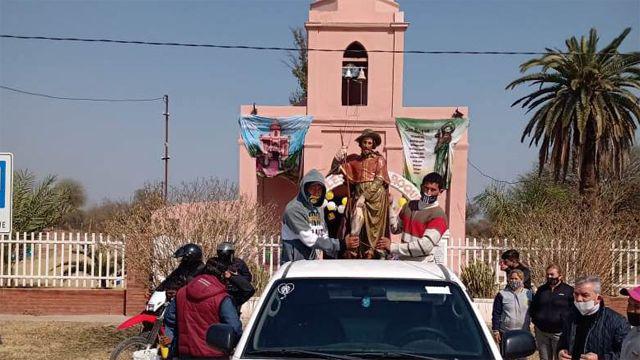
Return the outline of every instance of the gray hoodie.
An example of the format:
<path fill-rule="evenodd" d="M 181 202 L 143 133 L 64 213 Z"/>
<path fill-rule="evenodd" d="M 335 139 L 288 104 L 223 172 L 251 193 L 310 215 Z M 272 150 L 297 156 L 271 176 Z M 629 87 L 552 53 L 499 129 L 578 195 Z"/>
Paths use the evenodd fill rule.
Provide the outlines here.
<path fill-rule="evenodd" d="M 307 184 L 316 182 L 324 185 L 325 181 L 324 177 L 319 171 L 312 169 L 303 177 L 300 183 L 298 196 L 288 203 L 284 211 L 281 236 L 282 241 L 281 246 L 281 264 L 289 261 L 306 260 L 316 259 L 316 254 L 315 250 L 321 250 L 334 257 L 340 252 L 340 241 L 329 237 L 327 227 L 324 221 L 324 216 L 321 206 L 316 207 L 310 202 L 304 189 Z M 319 203 L 322 204 L 326 191 L 323 187 L 323 192 Z"/>

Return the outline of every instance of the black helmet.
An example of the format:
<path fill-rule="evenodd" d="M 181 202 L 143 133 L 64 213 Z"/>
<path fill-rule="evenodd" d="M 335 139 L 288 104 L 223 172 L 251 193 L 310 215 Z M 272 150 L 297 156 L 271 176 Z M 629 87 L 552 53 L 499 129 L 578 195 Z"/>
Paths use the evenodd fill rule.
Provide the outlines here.
<path fill-rule="evenodd" d="M 235 250 L 235 247 L 233 243 L 226 241 L 221 243 L 217 246 L 217 256 L 220 261 L 228 265 L 231 264 Z"/>
<path fill-rule="evenodd" d="M 203 255 L 202 250 L 200 246 L 195 244 L 190 243 L 185 245 L 176 250 L 173 256 L 176 258 L 181 258 L 180 262 L 201 262 Z"/>

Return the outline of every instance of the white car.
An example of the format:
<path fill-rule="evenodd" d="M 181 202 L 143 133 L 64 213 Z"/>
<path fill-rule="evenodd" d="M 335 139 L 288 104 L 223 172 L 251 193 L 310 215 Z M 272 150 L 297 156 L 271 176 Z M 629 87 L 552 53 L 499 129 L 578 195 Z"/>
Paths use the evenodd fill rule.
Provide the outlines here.
<path fill-rule="evenodd" d="M 495 343 L 480 314 L 472 304 L 464 286 L 454 273 L 438 264 L 406 261 L 347 260 L 318 260 L 287 263 L 272 277 L 236 347 L 231 359 L 381 359 L 385 358 L 428 359 L 494 359 L 527 357 L 535 351 L 535 343 L 531 334 L 524 331 L 516 331 L 505 334 L 502 353 Z M 206 338 L 210 345 L 229 353 L 236 343 L 228 325 L 218 324 L 210 328 Z"/>

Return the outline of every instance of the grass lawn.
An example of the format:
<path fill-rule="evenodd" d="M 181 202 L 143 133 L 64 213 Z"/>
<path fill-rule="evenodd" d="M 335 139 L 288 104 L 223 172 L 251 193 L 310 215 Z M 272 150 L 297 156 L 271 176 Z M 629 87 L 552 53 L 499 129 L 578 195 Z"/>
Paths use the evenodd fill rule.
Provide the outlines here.
<path fill-rule="evenodd" d="M 110 325 L 87 323 L 61 322 L 31 322 L 3 321 L 0 325 L 0 359 L 6 360 L 11 359 L 48 359 L 55 360 L 88 359 L 108 359 L 111 351 L 118 342 L 136 333 L 136 331 L 116 331 L 116 325 Z"/>
<path fill-rule="evenodd" d="M 138 330 L 124 331 L 116 331 L 116 325 L 68 322 L 43 322 L 31 321 L 27 322 L 7 321 L 0 324 L 0 337 L 2 341 L 0 345 L 0 360 L 31 359 L 72 360 L 89 359 L 93 360 L 108 359 L 110 353 L 116 344 L 127 337 L 135 335 Z M 539 359 L 536 352 L 529 360 L 535 360 Z"/>

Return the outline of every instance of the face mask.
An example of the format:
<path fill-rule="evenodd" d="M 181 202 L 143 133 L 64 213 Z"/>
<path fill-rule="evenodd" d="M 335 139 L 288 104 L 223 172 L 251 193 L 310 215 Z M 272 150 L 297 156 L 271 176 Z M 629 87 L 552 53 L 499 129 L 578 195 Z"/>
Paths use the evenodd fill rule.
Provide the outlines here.
<path fill-rule="evenodd" d="M 628 321 L 631 325 L 635 327 L 639 327 L 640 325 L 640 313 L 629 313 L 628 311 L 627 315 Z"/>
<path fill-rule="evenodd" d="M 589 300 L 591 301 L 581 302 L 574 302 L 575 306 L 582 315 L 589 315 L 593 314 L 599 310 L 600 304 L 596 304 L 594 300 Z"/>
<path fill-rule="evenodd" d="M 430 196 L 424 193 L 421 193 L 421 201 L 427 204 L 432 204 L 436 202 L 437 200 L 438 195 L 434 195 Z"/>
<path fill-rule="evenodd" d="M 321 205 L 321 202 L 320 202 L 323 197 L 323 194 L 314 195 L 312 194 L 305 188 L 305 193 L 310 203 L 314 206 L 316 206 L 316 207 Z"/>
<path fill-rule="evenodd" d="M 554 286 L 558 284 L 559 282 L 559 278 L 547 278 L 547 284 L 552 285 L 550 286 Z"/>
<path fill-rule="evenodd" d="M 523 282 L 518 280 L 510 280 L 508 281 L 508 285 L 512 290 L 516 290 L 522 287 L 523 286 Z"/>

